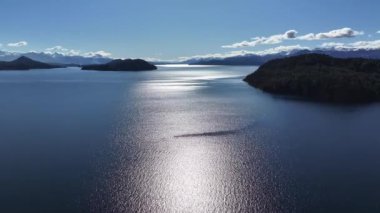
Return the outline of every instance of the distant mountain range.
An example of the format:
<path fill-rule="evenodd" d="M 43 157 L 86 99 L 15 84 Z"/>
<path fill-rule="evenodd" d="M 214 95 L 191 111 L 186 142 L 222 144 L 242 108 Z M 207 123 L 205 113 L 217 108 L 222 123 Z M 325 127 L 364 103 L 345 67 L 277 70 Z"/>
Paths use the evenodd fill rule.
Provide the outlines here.
<path fill-rule="evenodd" d="M 183 64 L 204 65 L 230 65 L 253 66 L 259 66 L 271 60 L 281 58 L 314 53 L 319 54 L 323 54 L 338 58 L 355 58 L 376 59 L 380 59 L 380 49 L 376 50 L 344 50 L 328 49 L 318 49 L 310 50 L 306 49 L 302 50 L 285 51 L 271 54 L 246 54 L 223 58 L 219 57 L 207 57 L 201 58 L 199 57 L 181 61 L 180 60 L 167 62 L 163 61 L 149 61 L 150 63 L 158 65 L 161 64 L 174 64 L 179 63 Z M 60 65 L 66 65 L 78 66 L 94 64 L 105 64 L 112 61 L 113 58 L 106 57 L 99 55 L 89 56 L 71 55 L 67 55 L 59 53 L 31 52 L 23 53 L 19 53 L 0 51 L 0 61 L 11 61 L 23 56 L 27 57 L 34 60 L 46 63 Z"/>
<path fill-rule="evenodd" d="M 322 54 L 338 58 L 355 58 L 376 59 L 380 59 L 380 50 L 343 50 L 323 49 L 305 50 L 294 50 L 290 52 L 281 52 L 273 54 L 262 55 L 254 54 L 248 54 L 230 57 L 222 58 L 198 58 L 187 60 L 180 63 L 184 63 L 198 65 L 237 65 L 258 66 L 263 64 L 271 60 L 281 58 L 315 53 L 316 54 Z"/>
<path fill-rule="evenodd" d="M 51 64 L 72 65 L 77 65 L 98 64 L 102 64 L 110 62 L 112 59 L 98 55 L 89 57 L 81 56 L 77 55 L 73 56 L 66 55 L 58 53 L 51 53 L 53 54 L 41 52 L 16 53 L 12 52 L 0 51 L 0 61 L 11 61 L 16 59 L 22 56 L 24 56 L 34 60 L 42 62 Z"/>

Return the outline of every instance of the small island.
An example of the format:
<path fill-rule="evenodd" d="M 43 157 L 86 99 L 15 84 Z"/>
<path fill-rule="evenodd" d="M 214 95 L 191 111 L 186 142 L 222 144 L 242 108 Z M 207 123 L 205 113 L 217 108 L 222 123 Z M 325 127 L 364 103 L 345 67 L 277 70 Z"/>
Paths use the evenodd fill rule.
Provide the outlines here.
<path fill-rule="evenodd" d="M 145 71 L 156 70 L 157 68 L 156 66 L 145 61 L 141 59 L 127 59 L 123 60 L 121 59 L 117 59 L 105 64 L 95 65 L 88 65 L 82 66 L 82 70 L 87 70 L 108 71 Z"/>
<path fill-rule="evenodd" d="M 326 55 L 318 54 L 306 54 L 297 56 L 273 60 L 264 64 L 255 72 L 247 76 L 244 80 L 251 85 L 266 92 L 274 94 L 296 96 L 317 101 L 346 103 L 369 102 L 380 101 L 380 60 L 376 60 L 357 58 L 344 59 L 334 58 Z"/>
<path fill-rule="evenodd" d="M 60 68 L 63 66 L 54 65 L 41 62 L 33 60 L 24 56 L 21 56 L 21 57 L 15 60 L 11 61 L 1 61 L 0 64 L 0 70 L 22 70 L 41 69 L 49 69 Z"/>

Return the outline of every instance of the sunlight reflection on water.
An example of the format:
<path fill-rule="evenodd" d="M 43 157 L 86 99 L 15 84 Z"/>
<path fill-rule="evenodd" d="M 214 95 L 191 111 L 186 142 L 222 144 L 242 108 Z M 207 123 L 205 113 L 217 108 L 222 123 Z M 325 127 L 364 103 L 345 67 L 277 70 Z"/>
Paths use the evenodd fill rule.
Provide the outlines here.
<path fill-rule="evenodd" d="M 118 212 L 125 211 L 158 212 L 202 212 L 255 210 L 272 209 L 271 200 L 266 198 L 265 194 L 272 194 L 274 189 L 268 188 L 263 180 L 269 171 L 262 172 L 265 165 L 265 151 L 245 138 L 244 131 L 247 125 L 234 118 L 235 114 L 226 105 L 223 99 L 198 96 L 213 85 L 215 79 L 231 81 L 237 77 L 236 73 L 220 72 L 211 72 L 206 70 L 202 72 L 171 72 L 170 80 L 162 79 L 152 79 L 139 82 L 133 90 L 125 91 L 135 99 L 135 103 L 125 102 L 126 109 L 120 117 L 121 122 L 115 132 L 115 146 L 117 162 L 114 173 L 110 173 L 111 179 L 108 183 L 108 193 L 111 198 L 109 206 Z M 263 141 L 262 130 L 257 130 L 258 136 Z M 127 108 L 132 104 L 133 108 Z"/>
<path fill-rule="evenodd" d="M 148 82 L 145 82 L 142 86 L 152 90 L 152 91 L 161 90 L 167 90 L 175 92 L 187 91 L 191 90 L 195 90 L 205 86 L 205 83 L 203 82 L 197 82 L 173 81 L 152 81 Z"/>
<path fill-rule="evenodd" d="M 202 73 L 196 72 L 192 73 L 185 75 L 182 74 L 178 76 L 171 76 L 170 79 L 160 80 L 151 80 L 142 82 L 139 86 L 145 87 L 144 90 L 155 92 L 153 91 L 158 90 L 166 90 L 175 92 L 179 92 L 188 91 L 204 88 L 208 83 L 212 83 L 214 80 L 223 79 L 229 79 L 238 78 L 241 76 L 230 74 L 229 75 L 223 74 L 215 75 L 215 73 L 210 73 L 204 72 Z M 179 66 L 174 66 L 177 67 Z"/>
<path fill-rule="evenodd" d="M 158 67 L 173 68 L 202 68 L 215 67 L 212 65 L 197 65 L 181 64 L 167 64 L 165 65 L 157 65 Z"/>

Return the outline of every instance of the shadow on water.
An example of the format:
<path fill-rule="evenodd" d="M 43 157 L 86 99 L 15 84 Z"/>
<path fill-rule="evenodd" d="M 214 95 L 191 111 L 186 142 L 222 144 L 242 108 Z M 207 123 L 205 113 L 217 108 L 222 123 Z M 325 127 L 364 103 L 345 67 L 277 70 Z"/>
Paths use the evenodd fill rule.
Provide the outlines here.
<path fill-rule="evenodd" d="M 208 132 L 198 133 L 194 133 L 178 135 L 174 136 L 174 138 L 182 138 L 199 137 L 213 137 L 222 136 L 233 135 L 238 134 L 249 128 L 253 126 L 253 124 L 252 124 L 243 128 L 231 130 L 225 130 Z"/>
<path fill-rule="evenodd" d="M 178 138 L 193 137 L 204 137 L 219 136 L 232 135 L 236 134 L 239 130 L 225 130 L 227 131 L 222 131 L 208 132 L 200 133 L 190 134 L 186 134 L 174 136 L 174 138 Z"/>

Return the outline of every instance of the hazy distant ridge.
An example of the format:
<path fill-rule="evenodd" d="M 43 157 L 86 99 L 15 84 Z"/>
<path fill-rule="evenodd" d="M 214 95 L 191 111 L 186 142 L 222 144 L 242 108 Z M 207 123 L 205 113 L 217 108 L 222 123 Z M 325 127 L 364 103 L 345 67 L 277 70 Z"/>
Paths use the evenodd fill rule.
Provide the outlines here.
<path fill-rule="evenodd" d="M 196 58 L 192 59 L 182 62 L 183 63 L 203 65 L 243 65 L 258 66 L 263 64 L 271 60 L 276 59 L 293 56 L 298 56 L 298 55 L 315 53 L 319 54 L 323 54 L 338 58 L 355 58 L 376 59 L 380 59 L 380 50 L 349 50 L 351 51 L 338 50 L 320 49 L 310 50 L 304 49 L 306 50 L 299 50 L 288 52 L 281 52 L 273 54 L 262 55 L 252 54 L 241 55 L 237 56 L 222 58 Z"/>
<path fill-rule="evenodd" d="M 66 55 L 58 53 L 51 53 L 53 54 L 41 52 L 39 53 L 35 52 L 21 53 L 16 53 L 10 52 L 0 51 L 0 61 L 11 61 L 16 59 L 22 56 L 24 56 L 34 60 L 46 63 L 55 64 L 74 64 L 78 65 L 95 64 L 102 64 L 110 62 L 113 59 L 98 55 L 89 57 L 77 55 Z"/>

